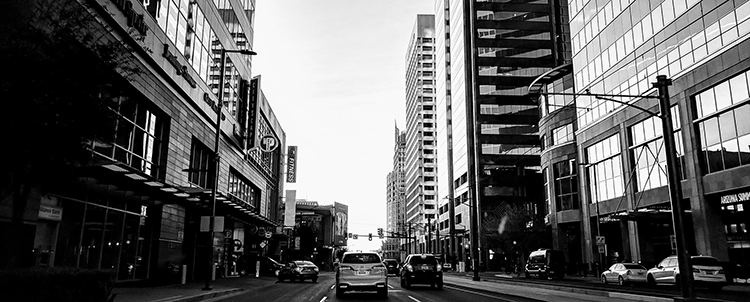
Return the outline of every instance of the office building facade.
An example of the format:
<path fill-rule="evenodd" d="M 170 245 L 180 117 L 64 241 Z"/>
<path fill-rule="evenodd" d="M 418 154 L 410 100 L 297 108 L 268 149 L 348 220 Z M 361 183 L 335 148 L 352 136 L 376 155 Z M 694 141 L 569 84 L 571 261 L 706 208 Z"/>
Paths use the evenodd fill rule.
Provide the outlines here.
<path fill-rule="evenodd" d="M 428 242 L 434 241 L 434 229 L 433 225 L 436 221 L 437 189 L 436 155 L 435 82 L 435 38 L 434 34 L 435 20 L 433 15 L 417 15 L 413 30 L 410 39 L 406 56 L 406 115 L 406 159 L 405 163 L 406 215 L 405 228 L 407 233 L 411 233 L 417 240 L 409 240 L 407 250 L 413 252 L 417 251 L 424 252 L 431 250 Z"/>
<path fill-rule="evenodd" d="M 405 198 L 405 165 L 406 133 L 399 130 L 397 126 L 394 126 L 394 141 L 393 170 L 387 174 L 387 192 L 386 209 L 387 217 L 385 232 L 385 236 L 392 237 L 401 237 L 404 227 L 406 207 Z M 405 259 L 405 250 L 402 251 L 402 247 L 406 242 L 400 238 L 388 238 L 384 241 L 383 248 L 384 258 L 389 259 Z"/>
<path fill-rule="evenodd" d="M 750 186 L 748 153 L 750 128 L 743 117 L 750 112 L 748 82 L 750 35 L 750 4 L 746 1 L 702 1 L 688 0 L 646 1 L 636 1 L 570 2 L 573 61 L 572 74 L 577 92 L 586 92 L 636 96 L 657 93 L 652 87 L 657 75 L 665 75 L 674 81 L 669 88 L 674 132 L 677 147 L 678 175 L 682 188 L 682 206 L 690 211 L 685 216 L 688 253 L 714 256 L 722 261 L 745 262 L 750 250 L 747 226 L 750 221 L 744 211 Z M 622 258 L 651 265 L 675 253 L 664 149 L 660 119 L 636 108 L 597 98 L 580 96 L 575 99 L 577 126 L 575 136 L 580 161 L 578 168 L 584 261 L 609 263 Z M 617 98 L 653 113 L 659 113 L 657 100 L 634 97 Z M 594 240 L 597 235 L 604 236 L 605 242 L 601 249 Z"/>
<path fill-rule="evenodd" d="M 96 18 L 89 28 L 103 39 L 121 41 L 133 50 L 127 54 L 128 63 L 142 71 L 111 85 L 111 91 L 102 91 L 117 119 L 115 135 L 110 139 L 92 142 L 89 146 L 93 159 L 90 165 L 80 170 L 77 179 L 59 179 L 64 185 L 53 190 L 37 192 L 29 199 L 24 222 L 36 228 L 30 235 L 33 253 L 15 266 L 69 267 L 114 270 L 118 281 L 176 282 L 174 275 L 184 270 L 188 280 L 199 280 L 211 275 L 207 261 L 212 256 L 217 276 L 233 275 L 239 270 L 236 259 L 248 254 L 278 256 L 278 204 L 283 187 L 282 164 L 285 134 L 261 88 L 260 77 L 251 75 L 251 58 L 235 53 L 226 54 L 224 87 L 220 88 L 220 50 L 252 50 L 255 0 L 222 0 L 72 1 L 36 1 L 33 14 L 56 13 L 62 8 Z M 212 214 L 211 191 L 216 188 L 216 216 L 222 217 L 213 239 L 204 230 L 206 218 Z M 218 148 L 220 160 L 216 170 L 214 149 L 218 103 L 223 105 Z M 265 153 L 254 147 L 264 138 L 275 141 L 276 148 Z M 8 214 L 3 206 L 3 221 Z"/>
<path fill-rule="evenodd" d="M 508 248 L 498 245 L 489 245 L 486 236 L 492 236 L 498 225 L 498 217 L 505 216 L 510 206 L 524 209 L 534 221 L 540 221 L 545 214 L 541 186 L 540 144 L 538 127 L 539 115 L 537 104 L 526 95 L 528 85 L 538 76 L 570 59 L 563 42 L 567 34 L 563 21 L 554 12 L 565 12 L 565 4 L 558 1 L 539 1 L 532 3 L 520 1 L 437 1 L 435 7 L 439 20 L 437 51 L 441 65 L 438 94 L 439 112 L 447 116 L 440 118 L 439 134 L 438 141 L 445 139 L 450 145 L 438 150 L 441 176 L 451 174 L 441 171 L 445 166 L 452 174 L 452 178 L 441 182 L 440 195 L 453 200 L 455 207 L 454 221 L 457 229 L 470 229 L 470 204 L 476 201 L 479 206 L 480 241 L 482 266 L 487 268 L 491 256 L 510 252 Z M 469 238 L 465 235 L 456 246 L 459 259 L 466 260 Z M 447 217 L 442 219 L 441 235 L 450 232 Z M 444 192 L 443 184 L 451 183 Z M 441 213 L 450 213 L 449 206 Z M 443 153 L 450 149 L 450 157 Z"/>

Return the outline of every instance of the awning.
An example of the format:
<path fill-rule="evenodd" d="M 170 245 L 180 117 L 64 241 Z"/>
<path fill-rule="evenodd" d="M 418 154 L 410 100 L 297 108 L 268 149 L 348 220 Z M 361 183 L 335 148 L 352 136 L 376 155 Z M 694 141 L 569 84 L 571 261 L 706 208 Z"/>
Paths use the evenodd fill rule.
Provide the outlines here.
<path fill-rule="evenodd" d="M 554 68 L 544 73 L 536 78 L 532 82 L 528 87 L 528 95 L 534 99 L 537 99 L 542 92 L 544 86 L 557 80 L 573 72 L 573 67 L 572 62 L 568 64 L 562 65 Z"/>

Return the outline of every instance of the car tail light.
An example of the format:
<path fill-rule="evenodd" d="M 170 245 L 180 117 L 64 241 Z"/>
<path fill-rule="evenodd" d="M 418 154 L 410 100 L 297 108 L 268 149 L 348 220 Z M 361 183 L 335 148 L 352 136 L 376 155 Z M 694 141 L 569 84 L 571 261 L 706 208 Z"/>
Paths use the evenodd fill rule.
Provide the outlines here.
<path fill-rule="evenodd" d="M 340 267 L 339 265 L 339 273 L 342 274 L 349 275 L 354 274 L 354 270 L 355 271 L 353 267 L 345 265 L 341 265 Z"/>
<path fill-rule="evenodd" d="M 720 271 L 719 269 L 718 274 L 724 274 L 725 273 L 723 269 L 721 270 Z"/>
<path fill-rule="evenodd" d="M 436 270 L 437 272 L 441 272 L 442 270 L 442 265 L 438 264 L 437 266 L 436 264 Z"/>
<path fill-rule="evenodd" d="M 383 265 L 375 265 L 371 267 L 371 271 L 374 273 L 384 273 L 386 269 L 387 268 Z"/>
<path fill-rule="evenodd" d="M 302 267 L 298 267 L 294 269 L 296 271 L 301 273 L 303 270 L 303 268 Z"/>
<path fill-rule="evenodd" d="M 626 275 L 630 275 L 633 273 L 629 270 L 627 270 L 626 273 Z"/>
<path fill-rule="evenodd" d="M 694 268 L 693 267 L 692 272 L 696 273 L 700 273 L 700 270 L 696 268 Z"/>
<path fill-rule="evenodd" d="M 413 272 L 413 266 L 411 264 L 407 264 L 406 267 L 407 271 L 409 272 Z"/>

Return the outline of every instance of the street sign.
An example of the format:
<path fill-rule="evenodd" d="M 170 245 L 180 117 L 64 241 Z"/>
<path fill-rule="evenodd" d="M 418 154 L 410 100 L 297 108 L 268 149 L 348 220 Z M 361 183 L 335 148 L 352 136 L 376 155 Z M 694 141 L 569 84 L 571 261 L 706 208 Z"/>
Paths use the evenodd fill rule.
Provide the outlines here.
<path fill-rule="evenodd" d="M 358 234 L 352 234 L 353 238 L 351 239 L 356 239 L 354 240 L 358 239 Z"/>
<path fill-rule="evenodd" d="M 260 150 L 264 152 L 271 152 L 275 150 L 278 146 L 278 142 L 276 138 L 274 136 L 270 135 L 266 135 L 261 138 L 259 146 Z"/>
<path fill-rule="evenodd" d="M 596 244 L 602 246 L 600 245 L 605 245 L 605 236 L 596 236 Z"/>
<path fill-rule="evenodd" d="M 603 245 L 599 245 L 598 248 L 598 252 L 601 253 L 605 253 L 605 246 Z"/>
<path fill-rule="evenodd" d="M 270 239 L 272 236 L 272 232 L 268 231 L 267 231 L 264 236 L 266 237 L 264 238 Z"/>

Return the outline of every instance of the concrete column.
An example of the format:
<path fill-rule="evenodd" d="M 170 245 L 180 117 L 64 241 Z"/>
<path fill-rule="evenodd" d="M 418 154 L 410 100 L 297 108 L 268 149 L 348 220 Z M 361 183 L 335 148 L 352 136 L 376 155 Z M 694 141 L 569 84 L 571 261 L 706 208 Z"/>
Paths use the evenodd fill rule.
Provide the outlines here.
<path fill-rule="evenodd" d="M 637 263 L 642 260 L 640 250 L 640 242 L 638 232 L 638 226 L 637 222 L 633 221 L 628 221 L 627 226 L 629 241 L 629 255 L 626 251 L 626 256 L 635 263 Z M 624 250 L 628 251 L 628 247 L 624 246 Z"/>

